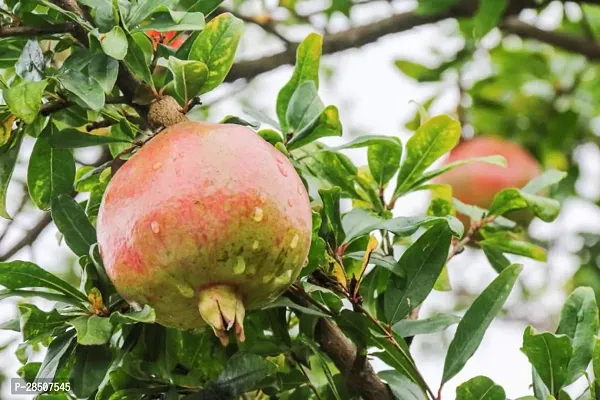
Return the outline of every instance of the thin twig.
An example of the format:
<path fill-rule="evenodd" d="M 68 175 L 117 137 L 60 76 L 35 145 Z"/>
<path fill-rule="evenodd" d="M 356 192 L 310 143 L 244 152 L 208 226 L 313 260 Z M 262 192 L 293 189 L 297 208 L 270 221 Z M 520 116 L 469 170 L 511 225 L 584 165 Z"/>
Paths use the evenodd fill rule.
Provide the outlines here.
<path fill-rule="evenodd" d="M 48 35 L 69 33 L 73 31 L 76 25 L 70 21 L 66 23 L 48 26 L 22 26 L 0 27 L 0 37 L 23 37 Z"/>

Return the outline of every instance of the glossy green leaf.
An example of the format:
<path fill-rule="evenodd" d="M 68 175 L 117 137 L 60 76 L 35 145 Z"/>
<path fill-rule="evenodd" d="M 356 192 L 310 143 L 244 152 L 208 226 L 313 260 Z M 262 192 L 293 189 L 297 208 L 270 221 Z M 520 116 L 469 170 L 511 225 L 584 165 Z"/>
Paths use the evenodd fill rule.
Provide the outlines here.
<path fill-rule="evenodd" d="M 111 313 L 110 317 L 110 321 L 114 324 L 122 323 L 123 324 L 132 324 L 140 322 L 143 323 L 154 323 L 156 318 L 154 310 L 148 305 L 144 305 L 144 306 L 141 310 L 132 312 L 122 313 L 118 311 Z"/>
<path fill-rule="evenodd" d="M 112 143 L 131 143 L 132 139 L 125 139 L 118 137 L 100 135 L 96 135 L 85 133 L 73 128 L 59 130 L 49 137 L 49 143 L 52 147 L 65 149 L 70 148 L 77 148 L 93 146 Z"/>
<path fill-rule="evenodd" d="M 409 337 L 421 334 L 428 334 L 442 331 L 453 325 L 458 323 L 461 319 L 460 317 L 450 314 L 435 314 L 428 318 L 415 320 L 411 319 L 407 319 L 396 322 L 392 327 L 394 332 L 403 337 Z"/>
<path fill-rule="evenodd" d="M 181 11 L 176 11 L 170 10 L 167 12 L 156 13 L 149 22 L 142 24 L 131 31 L 141 31 L 154 30 L 159 32 L 182 31 L 197 31 L 202 30 L 205 26 L 205 21 L 203 13 L 199 12 Z"/>
<path fill-rule="evenodd" d="M 479 7 L 473 18 L 473 36 L 476 38 L 481 38 L 498 24 L 502 17 L 507 4 L 507 0 L 479 0 Z"/>
<path fill-rule="evenodd" d="M 61 195 L 52 200 L 51 212 L 53 219 L 58 229 L 64 236 L 65 241 L 74 253 L 80 256 L 88 255 L 90 247 L 96 242 L 96 232 L 94 228 L 90 223 L 83 209 L 77 202 L 67 195 Z"/>
<path fill-rule="evenodd" d="M 323 202 L 323 209 L 324 217 L 321 225 L 326 227 L 327 231 L 333 235 L 332 239 L 335 244 L 341 244 L 344 239 L 344 231 L 343 231 L 339 205 L 341 191 L 339 187 L 334 187 L 330 189 L 323 189 L 319 190 L 319 194 Z"/>
<path fill-rule="evenodd" d="M 74 319 L 69 322 L 75 329 L 77 333 L 77 342 L 81 345 L 89 346 L 94 345 L 101 345 L 107 343 L 110 339 L 114 328 L 109 318 L 101 317 L 97 315 L 86 315 Z"/>
<path fill-rule="evenodd" d="M 521 190 L 526 193 L 533 194 L 533 195 L 537 194 L 541 191 L 553 185 L 558 183 L 566 177 L 567 173 L 562 171 L 554 170 L 547 170 L 541 175 L 533 179 L 524 186 Z"/>
<path fill-rule="evenodd" d="M 72 354 L 76 344 L 75 339 L 75 335 L 73 331 L 67 331 L 54 338 L 48 347 L 47 352 L 38 372 L 36 379 L 47 379 L 51 381 L 55 378 L 56 374 L 61 368 L 65 366 Z"/>
<path fill-rule="evenodd" d="M 36 344 L 37 343 L 50 337 L 54 330 L 66 326 L 65 323 L 71 319 L 72 317 L 61 315 L 55 310 L 47 312 L 41 310 L 36 306 L 32 304 L 22 304 L 18 306 L 20 329 L 24 341 L 32 341 L 33 338 Z"/>
<path fill-rule="evenodd" d="M 596 335 L 593 340 L 594 349 L 593 353 L 592 364 L 592 370 L 595 377 L 600 377 L 600 339 Z M 594 382 L 595 392 L 600 394 L 600 380 L 596 379 Z"/>
<path fill-rule="evenodd" d="M 23 82 L 2 91 L 2 96 L 11 113 L 28 124 L 32 124 L 40 109 L 42 96 L 48 83 L 46 80 L 35 82 Z"/>
<path fill-rule="evenodd" d="M 123 60 L 127 54 L 128 48 L 128 42 L 126 34 L 120 26 L 114 26 L 110 31 L 105 34 L 100 35 L 99 39 L 104 53 L 113 58 L 117 60 Z"/>
<path fill-rule="evenodd" d="M 112 354 L 110 349 L 105 346 L 77 346 L 75 353 L 75 361 L 71 369 L 69 380 L 73 393 L 79 398 L 87 398 L 96 392 L 109 370 L 112 360 Z"/>
<path fill-rule="evenodd" d="M 11 218 L 6 208 L 6 200 L 7 192 L 18 157 L 22 142 L 22 134 L 19 134 L 15 139 L 0 147 L 0 216 L 7 219 Z"/>
<path fill-rule="evenodd" d="M 292 76 L 290 80 L 287 84 L 283 86 L 278 95 L 277 100 L 276 111 L 279 122 L 283 132 L 287 132 L 286 115 L 289 104 L 293 94 L 300 85 L 306 81 L 313 81 L 318 89 L 319 78 L 318 75 L 323 39 L 320 35 L 314 33 L 307 36 L 299 46 L 296 55 L 296 65 Z"/>
<path fill-rule="evenodd" d="M 94 78 L 84 75 L 82 72 L 74 70 L 69 70 L 60 74 L 55 77 L 65 89 L 71 93 L 87 107 L 93 110 L 98 111 L 102 109 L 105 103 L 105 95 L 102 87 Z"/>
<path fill-rule="evenodd" d="M 551 222 L 557 217 L 560 210 L 560 203 L 556 200 L 530 194 L 515 188 L 511 188 L 503 190 L 495 196 L 493 201 L 489 208 L 490 215 L 502 215 L 508 212 L 526 208 L 531 210 L 536 216 L 546 222 Z"/>
<path fill-rule="evenodd" d="M 204 62 L 191 60 L 187 61 L 178 60 L 174 57 L 169 57 L 168 66 L 174 77 L 175 86 L 175 90 L 179 96 L 183 99 L 186 104 L 193 98 L 199 95 L 204 84 L 208 76 L 208 67 Z"/>
<path fill-rule="evenodd" d="M 128 11 L 124 17 L 124 21 L 125 25 L 129 28 L 133 28 L 156 12 L 161 6 L 170 7 L 175 5 L 173 0 L 139 0 L 132 3 Z"/>
<path fill-rule="evenodd" d="M 99 51 L 88 65 L 88 75 L 98 82 L 103 89 L 105 94 L 110 94 L 114 88 L 118 74 L 119 64 L 117 60 L 104 54 Z"/>
<path fill-rule="evenodd" d="M 499 273 L 503 270 L 510 265 L 510 260 L 507 259 L 502 252 L 492 247 L 485 247 L 484 245 L 483 250 L 486 257 L 494 269 Z"/>
<path fill-rule="evenodd" d="M 418 180 L 426 169 L 434 162 L 444 154 L 449 151 L 457 144 L 460 137 L 461 131 L 460 123 L 445 115 L 441 115 L 431 118 L 423 123 L 406 144 L 406 155 L 399 172 L 396 189 L 394 193 L 394 197 L 398 197 L 407 191 L 414 182 Z"/>
<path fill-rule="evenodd" d="M 149 37 L 145 33 L 137 32 L 129 36 L 128 37 L 128 50 L 123 62 L 131 72 L 148 84 L 153 85 L 152 75 L 149 67 L 151 63 L 153 54 L 153 46 Z"/>
<path fill-rule="evenodd" d="M 274 308 L 285 307 L 307 314 L 325 318 L 329 318 L 329 315 L 317 309 L 305 307 L 297 304 L 288 298 L 284 297 L 279 297 L 279 298 L 263 307 L 262 306 L 262 310 L 265 310 Z"/>
<path fill-rule="evenodd" d="M 88 311 L 88 309 L 82 302 L 82 301 L 72 297 L 57 293 L 44 291 L 39 289 L 31 290 L 20 290 L 0 289 L 0 300 L 11 297 L 34 298 L 39 298 L 47 300 L 53 302 L 57 302 L 66 304 L 70 304 L 83 310 Z"/>
<path fill-rule="evenodd" d="M 379 187 L 383 187 L 390 181 L 394 174 L 398 171 L 402 154 L 402 148 L 401 144 L 392 144 L 389 142 L 385 142 L 385 144 L 376 144 L 369 147 L 367 152 L 368 164 L 371 174 L 377 183 Z"/>
<path fill-rule="evenodd" d="M 524 256 L 540 261 L 546 261 L 547 259 L 546 251 L 542 248 L 531 243 L 513 239 L 510 235 L 504 234 L 498 234 L 487 238 L 486 238 L 480 242 L 484 249 L 489 249 L 494 250 L 497 252 L 513 254 Z"/>
<path fill-rule="evenodd" d="M 553 333 L 547 332 L 536 334 L 531 326 L 525 330 L 523 337 L 523 346 L 521 349 L 525 354 L 549 390 L 551 394 L 556 395 L 560 389 L 567 383 L 569 363 L 573 352 L 571 341 L 567 335 L 554 335 Z"/>
<path fill-rule="evenodd" d="M 409 400 L 426 400 L 427 398 L 418 385 L 405 376 L 394 370 L 386 370 L 378 373 L 379 377 L 388 384 L 389 387 L 396 399 Z"/>
<path fill-rule="evenodd" d="M 223 82 L 233 63 L 236 50 L 240 40 L 243 29 L 243 22 L 239 19 L 229 13 L 223 13 L 212 19 L 204 28 L 192 45 L 188 59 L 204 62 L 208 68 L 208 76 L 202 87 L 201 93 L 205 93 L 214 89 Z"/>
<path fill-rule="evenodd" d="M 422 303 L 431 291 L 446 262 L 452 235 L 446 224 L 436 224 L 430 228 L 417 239 L 403 254 L 398 263 L 397 268 L 406 273 L 406 277 L 402 278 L 397 275 L 393 275 L 384 294 L 384 311 L 386 319 L 390 324 L 394 324 L 405 317 Z"/>
<path fill-rule="evenodd" d="M 39 137 L 36 142 L 31 155 L 28 167 L 27 178 L 28 188 L 31 198 L 38 207 L 43 210 L 50 209 L 51 199 L 61 194 L 68 194 L 73 188 L 75 173 L 75 161 L 72 152 L 67 149 L 54 148 L 50 146 L 49 137 Z M 50 122 L 49 126 L 53 126 Z"/>
<path fill-rule="evenodd" d="M 242 354 L 238 353 L 228 360 L 225 370 L 221 373 L 214 383 L 218 387 L 225 390 L 234 397 L 251 389 L 259 382 L 275 372 L 276 366 L 272 362 L 268 361 L 257 355 L 251 354 Z"/>
<path fill-rule="evenodd" d="M 8 289 L 15 290 L 25 288 L 49 288 L 72 298 L 87 302 L 87 297 L 75 288 L 66 282 L 36 265 L 30 262 L 22 261 L 14 261 L 8 262 L 0 263 L 0 284 Z"/>
<path fill-rule="evenodd" d="M 324 105 L 319 97 L 317 87 L 314 81 L 305 81 L 297 87 L 290 100 L 286 114 L 286 124 L 290 133 L 300 133 L 305 129 L 309 129 L 317 120 L 324 109 Z"/>
<path fill-rule="evenodd" d="M 425 183 L 440 175 L 453 169 L 460 166 L 480 162 L 499 166 L 506 167 L 506 159 L 501 156 L 493 155 L 495 156 L 489 156 L 479 157 L 462 160 L 455 161 L 448 164 L 440 168 L 429 171 L 425 173 L 418 179 L 413 183 L 412 187 L 416 187 Z M 473 168 L 477 168 L 477 166 L 473 166 Z"/>
<path fill-rule="evenodd" d="M 306 344 L 312 351 L 315 355 L 317 359 L 319 364 L 325 375 L 326 379 L 328 383 L 328 388 L 332 395 L 333 399 L 338 400 L 342 400 L 338 390 L 332 373 L 329 367 L 327 358 L 325 357 L 315 343 L 314 343 L 309 339 L 302 337 L 302 343 Z"/>
<path fill-rule="evenodd" d="M 107 32 L 114 26 L 118 23 L 119 18 L 116 7 L 113 7 L 113 3 L 112 0 L 79 0 L 80 3 L 89 7 L 92 7 L 94 11 L 92 16 L 96 25 L 100 30 L 102 32 Z"/>
<path fill-rule="evenodd" d="M 446 382 L 457 374 L 464 366 L 480 345 L 484 334 L 493 319 L 502 308 L 516 281 L 518 276 L 522 270 L 522 266 L 518 264 L 514 264 L 509 267 L 505 268 L 494 280 L 474 301 L 464 315 L 458 326 L 454 337 L 449 347 L 445 360 L 442 380 L 442 384 Z"/>
<path fill-rule="evenodd" d="M 559 326 L 557 330 L 557 334 L 565 334 L 572 340 L 573 352 L 573 357 L 569 363 L 567 383 L 572 383 L 584 373 L 592 359 L 594 350 L 594 338 L 600 327 L 598 309 L 594 291 L 588 287 L 578 287 L 569 296 L 565 302 L 562 310 Z"/>
<path fill-rule="evenodd" d="M 484 376 L 478 376 L 473 378 L 457 387 L 456 394 L 456 400 L 506 400 L 506 395 L 504 389 L 500 386 L 496 384 L 490 379 Z"/>
<path fill-rule="evenodd" d="M 298 132 L 291 138 L 287 144 L 287 149 L 290 151 L 306 145 L 320 138 L 324 137 L 341 136 L 342 134 L 342 127 L 340 122 L 338 109 L 334 106 L 328 106 L 322 111 L 317 119 Z"/>

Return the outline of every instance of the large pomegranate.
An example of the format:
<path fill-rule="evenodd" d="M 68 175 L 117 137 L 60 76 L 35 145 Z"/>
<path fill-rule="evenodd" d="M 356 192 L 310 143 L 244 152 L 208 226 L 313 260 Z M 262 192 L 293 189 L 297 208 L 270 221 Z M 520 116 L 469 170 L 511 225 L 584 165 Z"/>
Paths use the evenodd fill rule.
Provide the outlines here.
<path fill-rule="evenodd" d="M 471 158 L 495 155 L 503 155 L 507 162 L 506 168 L 482 162 L 467 164 L 456 168 L 438 177 L 435 182 L 449 184 L 452 188 L 454 197 L 463 202 L 485 208 L 489 207 L 495 195 L 503 189 L 514 187 L 520 188 L 541 173 L 538 163 L 527 151 L 517 144 L 500 138 L 484 137 L 476 137 L 476 138 L 459 143 L 451 152 L 444 164 Z M 468 223 L 468 218 L 459 215 L 464 222 Z"/>
<path fill-rule="evenodd" d="M 224 344 L 228 343 L 228 330 L 233 329 L 239 340 L 244 340 L 243 321 L 245 310 L 262 306 L 280 296 L 297 277 L 307 257 L 311 235 L 311 212 L 307 192 L 291 163 L 278 151 L 250 129 L 238 125 L 183 122 L 168 128 L 150 141 L 118 170 L 108 186 L 101 205 L 97 222 L 98 242 L 107 273 L 120 294 L 131 303 L 148 304 L 155 309 L 158 323 L 168 326 L 193 330 L 209 323 Z"/>

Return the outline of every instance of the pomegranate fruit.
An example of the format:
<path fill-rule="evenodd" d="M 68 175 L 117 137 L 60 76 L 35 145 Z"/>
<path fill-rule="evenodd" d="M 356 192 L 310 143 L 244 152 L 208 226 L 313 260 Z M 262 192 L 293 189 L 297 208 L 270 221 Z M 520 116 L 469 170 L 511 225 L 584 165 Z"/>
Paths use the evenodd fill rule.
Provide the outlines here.
<path fill-rule="evenodd" d="M 445 161 L 445 165 L 457 161 L 477 157 L 500 155 L 506 159 L 507 167 L 503 167 L 482 162 L 473 163 L 460 166 L 436 178 L 437 183 L 449 184 L 453 190 L 453 196 L 464 203 L 478 206 L 484 208 L 489 208 L 496 194 L 504 189 L 513 187 L 520 188 L 532 179 L 540 175 L 541 171 L 537 161 L 527 151 L 517 144 L 504 139 L 489 137 L 478 137 L 459 143 L 450 153 L 449 157 Z M 519 220 L 516 222 L 525 222 L 520 212 L 507 216 Z M 469 219 L 462 215 L 458 215 L 465 225 L 469 225 Z"/>
<path fill-rule="evenodd" d="M 228 330 L 234 330 L 239 340 L 244 341 L 243 321 L 245 310 L 260 307 L 281 295 L 296 279 L 308 255 L 311 237 L 311 211 L 307 192 L 295 170 L 287 158 L 250 129 L 238 125 L 189 122 L 177 123 L 166 129 L 146 144 L 121 167 L 109 183 L 102 202 L 97 221 L 98 242 L 107 273 L 118 291 L 128 302 L 153 306 L 158 322 L 167 326 L 185 329 L 196 329 L 209 324 L 225 346 L 228 342 Z"/>

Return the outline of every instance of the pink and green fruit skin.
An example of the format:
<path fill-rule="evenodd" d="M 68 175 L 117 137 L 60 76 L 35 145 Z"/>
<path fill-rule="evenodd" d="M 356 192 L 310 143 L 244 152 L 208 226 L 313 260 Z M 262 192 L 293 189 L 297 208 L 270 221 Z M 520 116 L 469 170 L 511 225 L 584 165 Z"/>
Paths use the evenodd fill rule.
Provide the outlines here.
<path fill-rule="evenodd" d="M 458 167 L 442 175 L 436 179 L 436 183 L 449 184 L 453 190 L 453 196 L 462 202 L 484 208 L 489 208 L 495 195 L 504 189 L 514 187 L 519 188 L 525 185 L 532 179 L 540 175 L 541 171 L 537 161 L 524 149 L 520 145 L 503 139 L 490 137 L 476 137 L 476 138 L 459 143 L 451 152 L 444 164 L 476 157 L 499 155 L 503 156 L 507 162 L 507 167 L 503 167 L 481 162 L 476 162 Z"/>
<path fill-rule="evenodd" d="M 311 211 L 307 193 L 297 173 L 287 158 L 250 129 L 237 125 L 184 122 L 168 128 L 150 141 L 118 170 L 108 186 L 100 208 L 97 225 L 98 240 L 106 271 L 119 293 L 129 302 L 150 305 L 156 310 L 157 322 L 167 326 L 188 329 L 195 329 L 206 325 L 198 310 L 199 299 L 203 291 L 221 285 L 231 289 L 242 298 L 246 309 L 257 308 L 275 299 L 293 283 L 303 266 L 309 250 L 311 235 Z"/>

